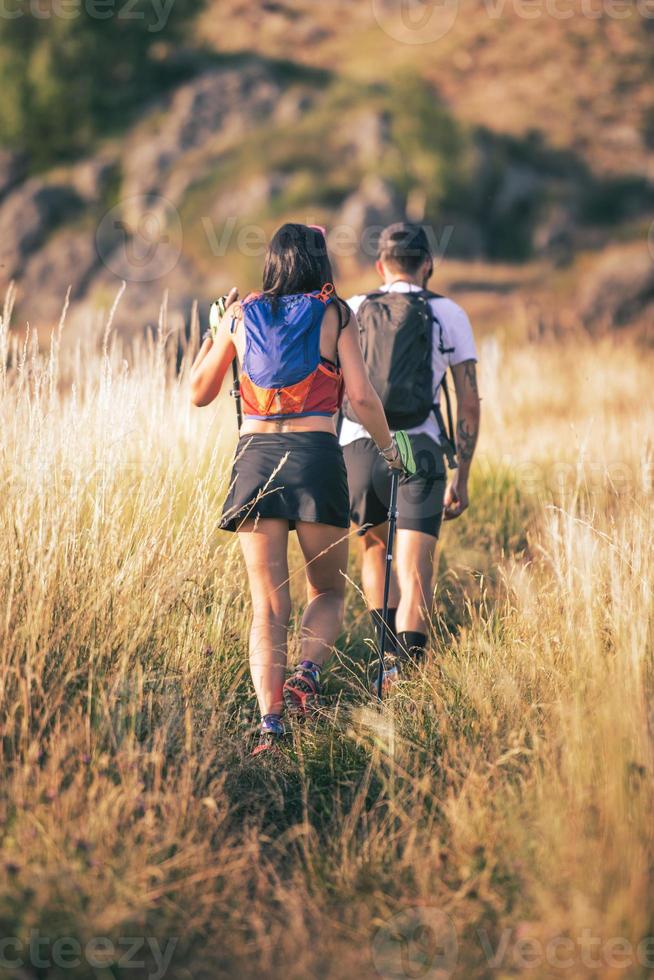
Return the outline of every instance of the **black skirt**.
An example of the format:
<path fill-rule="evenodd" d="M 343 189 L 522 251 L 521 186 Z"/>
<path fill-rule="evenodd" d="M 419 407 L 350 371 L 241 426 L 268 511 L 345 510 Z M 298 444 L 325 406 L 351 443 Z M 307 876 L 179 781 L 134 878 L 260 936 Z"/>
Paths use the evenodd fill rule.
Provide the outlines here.
<path fill-rule="evenodd" d="M 288 520 L 291 530 L 298 521 L 326 524 L 341 528 L 349 527 L 349 500 L 347 476 L 342 450 L 335 435 L 326 432 L 312 431 L 283 433 L 259 433 L 243 436 L 239 439 L 232 471 L 228 495 L 224 505 L 220 526 L 224 530 L 237 532 L 244 521 L 254 518 L 279 518 Z"/>

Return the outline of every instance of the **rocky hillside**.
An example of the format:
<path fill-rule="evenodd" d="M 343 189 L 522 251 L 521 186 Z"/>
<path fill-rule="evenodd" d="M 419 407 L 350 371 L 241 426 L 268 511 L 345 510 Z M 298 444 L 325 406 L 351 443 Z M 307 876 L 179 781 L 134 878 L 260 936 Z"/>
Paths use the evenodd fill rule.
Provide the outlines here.
<path fill-rule="evenodd" d="M 571 319 L 594 327 L 613 318 L 618 325 L 644 320 L 654 295 L 654 245 L 647 235 L 654 215 L 654 87 L 652 80 L 654 21 L 637 15 L 557 18 L 534 6 L 487 1 L 473 10 L 471 0 L 437 5 L 440 21 L 426 16 L 427 6 L 417 3 L 400 19 L 395 0 L 353 5 L 337 0 L 321 9 L 313 2 L 232 2 L 210 5 L 198 19 L 189 48 L 163 54 L 177 62 L 183 82 L 141 107 L 135 120 L 105 138 L 87 158 L 38 173 L 16 148 L 0 153 L 0 278 L 18 282 L 17 327 L 26 321 L 42 329 L 57 321 L 67 288 L 71 286 L 70 334 L 92 326 L 110 305 L 122 280 L 128 284 L 115 321 L 121 330 L 134 332 L 155 321 L 166 290 L 173 328 L 187 325 L 194 298 L 204 311 L 211 296 L 236 281 L 246 287 L 256 283 L 266 236 L 285 218 L 326 222 L 344 291 L 369 282 L 373 229 L 406 213 L 429 224 L 443 259 L 440 284 L 465 298 L 490 323 L 501 318 L 507 294 L 544 305 L 553 283 Z"/>
<path fill-rule="evenodd" d="M 639 174 L 654 179 L 654 78 L 653 74 L 654 12 L 642 4 L 583 3 L 579 0 L 559 3 L 511 0 L 450 0 L 437 4 L 413 0 L 371 0 L 360 5 L 338 0 L 322 7 L 313 0 L 250 3 L 246 0 L 230 0 L 209 7 L 197 28 L 216 50 L 238 53 L 251 48 L 253 37 L 260 54 L 325 68 L 363 81 L 384 82 L 396 71 L 410 66 L 432 81 L 459 121 L 522 138 L 529 131 L 539 131 L 548 146 L 574 154 L 598 175 Z"/>

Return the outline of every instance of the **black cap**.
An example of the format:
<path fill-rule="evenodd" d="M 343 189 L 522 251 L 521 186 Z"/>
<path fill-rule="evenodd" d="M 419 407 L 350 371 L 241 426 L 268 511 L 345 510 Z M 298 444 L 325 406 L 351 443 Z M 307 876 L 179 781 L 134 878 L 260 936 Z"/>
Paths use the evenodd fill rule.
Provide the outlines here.
<path fill-rule="evenodd" d="M 378 255 L 388 252 L 410 257 L 424 254 L 430 256 L 432 252 L 426 232 L 421 225 L 408 222 L 396 222 L 386 227 L 381 233 L 378 244 Z"/>

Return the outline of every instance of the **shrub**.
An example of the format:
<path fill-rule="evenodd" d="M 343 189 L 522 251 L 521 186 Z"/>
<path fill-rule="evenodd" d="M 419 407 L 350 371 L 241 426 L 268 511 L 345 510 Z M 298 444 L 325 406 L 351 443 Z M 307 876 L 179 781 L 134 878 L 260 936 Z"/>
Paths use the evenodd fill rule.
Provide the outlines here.
<path fill-rule="evenodd" d="M 66 9 L 66 16 L 57 6 L 44 10 L 41 4 L 38 18 L 30 0 L 16 0 L 11 17 L 0 18 L 0 79 L 3 95 L 0 105 L 0 145 L 27 150 L 35 167 L 74 156 L 89 147 L 94 138 L 124 119 L 132 107 L 152 91 L 156 82 L 161 80 L 161 65 L 153 56 L 155 45 L 179 38 L 190 17 L 199 7 L 190 0 L 178 0 L 167 9 L 142 0 L 126 6 L 79 0 L 77 5 Z"/>

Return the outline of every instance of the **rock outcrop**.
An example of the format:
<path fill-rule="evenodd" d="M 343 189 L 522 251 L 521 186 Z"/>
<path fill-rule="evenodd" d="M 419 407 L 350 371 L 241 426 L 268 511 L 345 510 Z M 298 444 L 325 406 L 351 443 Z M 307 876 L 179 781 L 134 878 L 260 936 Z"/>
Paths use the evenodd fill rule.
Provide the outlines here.
<path fill-rule="evenodd" d="M 274 111 L 281 89 L 262 68 L 253 65 L 238 69 L 213 69 L 182 85 L 155 115 L 155 120 L 148 119 L 136 129 L 126 144 L 123 156 L 123 180 L 121 196 L 125 203 L 125 217 L 129 225 L 135 227 L 144 211 L 151 211 L 159 206 L 178 205 L 187 189 L 207 171 L 207 158 L 216 157 Z"/>
<path fill-rule="evenodd" d="M 38 178 L 32 178 L 10 192 L 0 206 L 0 280 L 5 284 L 23 271 L 27 258 L 44 242 L 46 238 L 58 225 L 77 216 L 82 205 L 81 199 L 72 187 L 60 184 L 49 184 Z"/>

